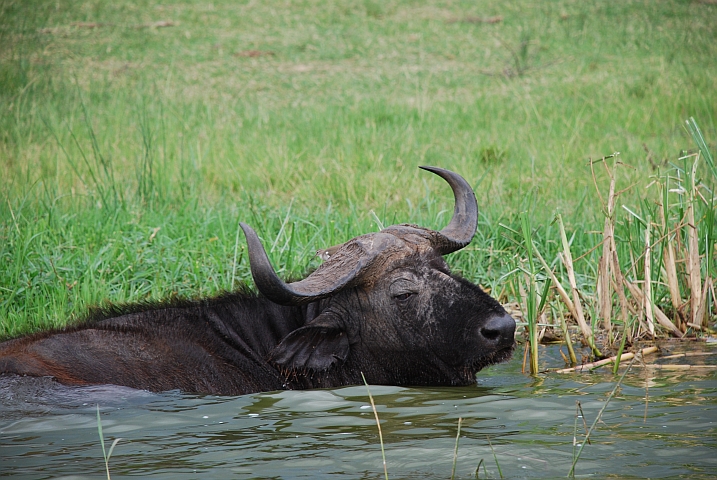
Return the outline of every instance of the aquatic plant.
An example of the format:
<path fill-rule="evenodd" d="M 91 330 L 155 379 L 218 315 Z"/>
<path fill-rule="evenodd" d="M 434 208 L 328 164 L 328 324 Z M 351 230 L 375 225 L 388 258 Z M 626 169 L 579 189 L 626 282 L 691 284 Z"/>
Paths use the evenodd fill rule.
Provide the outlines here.
<path fill-rule="evenodd" d="M 99 403 L 97 406 L 97 427 L 104 460 L 107 479 L 111 480 L 109 466 L 109 461 L 115 447 L 121 439 L 121 436 L 114 439 L 108 451 L 106 451 L 105 447 L 105 443 L 102 429 L 102 425 L 100 415 Z"/>

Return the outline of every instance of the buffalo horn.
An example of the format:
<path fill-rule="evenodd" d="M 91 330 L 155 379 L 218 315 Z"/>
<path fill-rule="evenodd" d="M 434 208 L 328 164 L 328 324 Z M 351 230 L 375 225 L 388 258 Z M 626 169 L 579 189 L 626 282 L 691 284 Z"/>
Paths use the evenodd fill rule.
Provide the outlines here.
<path fill-rule="evenodd" d="M 470 243 L 477 229 L 478 209 L 476 198 L 472 188 L 464 178 L 454 172 L 436 167 L 421 166 L 420 168 L 431 172 L 439 176 L 448 182 L 453 191 L 455 200 L 454 213 L 450 223 L 440 231 L 438 236 L 434 241 L 433 247 L 441 256 L 461 249 Z"/>
<path fill-rule="evenodd" d="M 361 279 L 363 274 L 369 271 L 378 255 L 402 248 L 401 241 L 394 236 L 386 233 L 373 233 L 358 237 L 341 246 L 331 258 L 305 279 L 287 284 L 277 276 L 257 235 L 251 227 L 239 222 L 247 239 L 250 267 L 256 285 L 260 292 L 273 302 L 284 305 L 301 305 L 325 298 Z"/>
<path fill-rule="evenodd" d="M 360 281 L 363 275 L 371 275 L 373 261 L 380 255 L 390 255 L 406 247 L 396 234 L 395 227 L 390 227 L 384 231 L 360 236 L 330 250 L 327 261 L 308 277 L 298 282 L 286 283 L 277 276 L 255 231 L 244 223 L 239 223 L 247 239 L 250 267 L 255 283 L 262 294 L 275 303 L 286 305 L 300 305 L 331 296 L 335 292 Z M 437 253 L 444 255 L 460 249 L 469 244 L 476 230 L 477 224 L 477 203 L 470 185 L 459 175 L 447 170 L 435 167 L 420 167 L 438 175 L 448 182 L 453 191 L 455 199 L 454 214 L 449 224 L 439 232 L 432 232 L 430 245 Z"/>

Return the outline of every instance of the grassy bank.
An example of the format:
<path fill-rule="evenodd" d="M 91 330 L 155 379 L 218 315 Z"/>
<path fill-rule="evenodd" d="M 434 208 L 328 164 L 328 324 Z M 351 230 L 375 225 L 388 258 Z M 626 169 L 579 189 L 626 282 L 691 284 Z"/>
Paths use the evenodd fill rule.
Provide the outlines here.
<path fill-rule="evenodd" d="M 358 2 L 76 2 L 0 1 L 0 263 L 0 337 L 65 323 L 96 302 L 213 294 L 250 279 L 237 221 L 247 221 L 258 229 L 283 274 L 296 277 L 313 265 L 312 251 L 392 223 L 408 221 L 434 227 L 444 226 L 452 200 L 443 183 L 417 171 L 417 164 L 439 165 L 460 172 L 474 185 L 482 214 L 479 234 L 470 248 L 449 260 L 457 269 L 507 300 L 519 301 L 526 246 L 520 235 L 522 212 L 530 218 L 529 233 L 537 249 L 564 279 L 557 253 L 563 248 L 553 216 L 561 212 L 576 259 L 601 243 L 609 174 L 597 167 L 594 181 L 587 162 L 618 151 L 625 166 L 616 177 L 619 196 L 616 237 L 635 252 L 645 226 L 620 207 L 623 203 L 635 213 L 653 212 L 663 193 L 649 186 L 655 176 L 677 173 L 670 161 L 683 169 L 695 159 L 677 161 L 682 150 L 696 148 L 682 123 L 691 116 L 697 119 L 708 143 L 717 140 L 715 59 L 717 55 L 717 7 L 706 2 L 661 2 L 646 8 L 642 2 Z M 589 306 L 595 291 L 600 247 L 576 262 L 576 279 Z M 714 268 L 714 226 L 699 232 L 702 279 Z M 669 304 L 659 267 L 653 270 L 656 303 Z M 714 205 L 700 199 L 697 221 L 714 217 Z M 696 175 L 709 187 L 716 183 L 703 160 Z M 623 251 L 624 269 L 640 258 Z M 537 290 L 546 285 L 536 267 Z M 598 327 L 597 316 L 587 311 L 588 321 Z M 679 206 L 669 214 L 681 221 Z M 671 192 L 675 206 L 684 198 Z"/>

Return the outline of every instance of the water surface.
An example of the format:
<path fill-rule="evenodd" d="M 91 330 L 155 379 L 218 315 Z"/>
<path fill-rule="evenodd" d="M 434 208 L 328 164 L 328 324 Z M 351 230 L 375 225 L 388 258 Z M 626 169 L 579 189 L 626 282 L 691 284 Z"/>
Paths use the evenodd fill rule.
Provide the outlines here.
<path fill-rule="evenodd" d="M 110 460 L 112 479 L 130 476 L 172 479 L 221 478 L 383 478 L 383 471 L 378 433 L 365 386 L 326 390 L 273 392 L 235 397 L 198 396 L 172 392 L 156 394 L 113 386 L 67 388 L 46 379 L 0 378 L 0 476 L 31 479 L 52 478 L 106 478 L 95 410 L 99 404 L 106 447 L 121 436 Z M 567 476 L 573 458 L 577 400 L 591 425 L 617 381 L 609 372 L 565 375 L 549 374 L 536 379 L 520 374 L 520 358 L 512 361 L 480 372 L 477 386 L 457 388 L 411 388 L 371 386 L 381 421 L 390 478 L 450 478 L 458 421 L 462 418 L 455 478 L 473 478 L 481 460 L 480 478 L 500 478 L 498 465 L 505 478 L 554 478 Z M 717 474 L 717 375 L 714 370 L 667 371 L 634 367 L 612 400 L 577 465 L 576 476 L 600 478 L 715 478 Z M 709 355 L 688 362 L 715 365 L 717 356 Z M 579 417 L 578 442 L 584 436 L 584 427 Z M 681 345 L 676 350 L 695 350 L 695 344 Z M 559 358 L 554 347 L 543 358 Z"/>

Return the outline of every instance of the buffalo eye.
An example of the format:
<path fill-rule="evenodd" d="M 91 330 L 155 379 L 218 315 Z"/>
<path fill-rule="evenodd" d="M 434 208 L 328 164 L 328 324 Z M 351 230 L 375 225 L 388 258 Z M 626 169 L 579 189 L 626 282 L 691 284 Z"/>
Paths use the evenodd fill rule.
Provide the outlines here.
<path fill-rule="evenodd" d="M 402 305 L 406 304 L 419 290 L 418 282 L 414 275 L 410 272 L 402 272 L 400 276 L 399 276 L 390 284 L 389 291 L 391 297 L 397 304 Z"/>
<path fill-rule="evenodd" d="M 398 301 L 399 302 L 404 302 L 408 300 L 413 294 L 412 292 L 405 292 L 407 293 L 402 293 L 394 296 L 394 299 Z"/>

